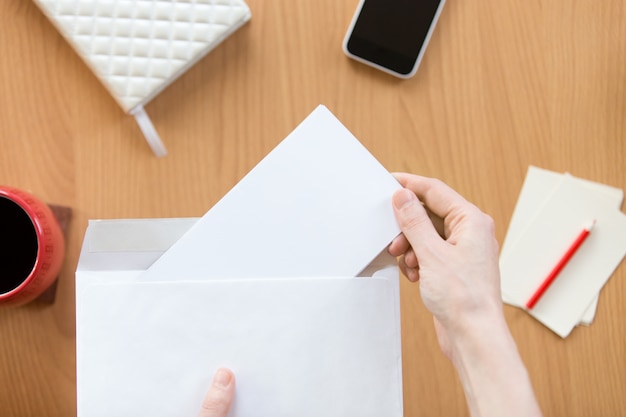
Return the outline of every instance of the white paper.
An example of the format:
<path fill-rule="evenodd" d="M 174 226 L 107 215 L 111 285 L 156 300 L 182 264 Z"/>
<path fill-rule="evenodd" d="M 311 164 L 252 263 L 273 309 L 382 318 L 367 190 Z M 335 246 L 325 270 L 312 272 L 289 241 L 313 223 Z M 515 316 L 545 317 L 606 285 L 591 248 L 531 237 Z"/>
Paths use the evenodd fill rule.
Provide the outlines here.
<path fill-rule="evenodd" d="M 229 367 L 236 375 L 236 399 L 231 415 L 235 417 L 369 417 L 402 417 L 403 411 L 397 268 L 390 277 L 352 278 L 213 280 L 140 283 L 93 284 L 82 289 L 77 307 L 77 351 L 78 415 L 91 417 L 130 416 L 168 417 L 173 416 L 196 416 L 215 369 L 221 366 Z"/>
<path fill-rule="evenodd" d="M 202 271 L 204 278 L 306 276 L 355 276 L 400 233 L 392 209 L 391 200 L 393 193 L 401 187 L 393 177 L 325 107 L 319 106 L 283 141 L 270 153 L 144 274 L 146 280 L 188 279 Z"/>
<path fill-rule="evenodd" d="M 578 180 L 566 175 L 515 243 L 514 241 L 501 259 L 502 291 L 510 297 L 516 305 L 524 305 L 585 226 L 595 218 L 596 223 L 591 234 L 536 305 L 529 313 L 562 337 L 567 336 L 578 322 L 620 262 L 626 252 L 626 216 L 615 208 L 615 197 L 592 187 L 581 187 Z"/>

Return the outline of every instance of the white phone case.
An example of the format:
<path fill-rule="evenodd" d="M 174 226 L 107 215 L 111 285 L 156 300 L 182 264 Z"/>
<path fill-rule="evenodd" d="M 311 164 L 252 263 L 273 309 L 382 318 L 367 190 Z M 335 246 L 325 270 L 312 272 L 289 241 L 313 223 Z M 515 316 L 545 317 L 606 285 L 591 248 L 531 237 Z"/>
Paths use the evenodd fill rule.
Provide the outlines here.
<path fill-rule="evenodd" d="M 433 32 L 443 8 L 445 0 L 441 0 L 425 39 L 423 44 L 412 69 L 408 74 L 401 74 L 390 69 L 362 58 L 349 52 L 347 45 L 362 8 L 366 0 L 360 0 L 344 39 L 342 47 L 345 54 L 352 59 L 375 68 L 392 75 L 400 78 L 407 79 L 415 75 L 420 64 Z"/>

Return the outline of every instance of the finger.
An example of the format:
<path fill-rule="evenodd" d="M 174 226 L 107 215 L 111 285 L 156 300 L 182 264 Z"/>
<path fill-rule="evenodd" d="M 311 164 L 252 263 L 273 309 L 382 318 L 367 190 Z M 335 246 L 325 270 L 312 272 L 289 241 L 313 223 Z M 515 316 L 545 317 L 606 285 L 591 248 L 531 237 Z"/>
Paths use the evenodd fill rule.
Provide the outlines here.
<path fill-rule="evenodd" d="M 198 417 L 226 417 L 232 404 L 234 396 L 235 383 L 234 376 L 230 370 L 223 368 L 217 370 L 214 376 L 210 387 L 203 401 L 201 410 Z"/>
<path fill-rule="evenodd" d="M 418 265 L 419 266 L 417 257 L 412 249 L 410 249 L 405 253 L 404 260 L 406 264 L 409 268 L 418 268 Z"/>
<path fill-rule="evenodd" d="M 407 252 L 410 248 L 410 244 L 404 235 L 400 234 L 395 238 L 389 246 L 388 250 L 391 255 L 396 257 L 401 255 Z"/>
<path fill-rule="evenodd" d="M 432 247 L 441 244 L 442 241 L 429 218 L 424 208 L 413 192 L 407 189 L 402 189 L 395 192 L 392 198 L 394 212 L 399 225 L 403 233 L 411 245 L 419 260 L 421 251 L 431 251 Z"/>
<path fill-rule="evenodd" d="M 467 207 L 475 207 L 459 194 L 440 180 L 432 178 L 423 177 L 411 174 L 401 173 L 393 173 L 394 177 L 399 181 L 402 186 L 414 192 L 421 201 L 424 202 L 425 206 L 441 219 L 444 219 L 455 211 Z"/>
<path fill-rule="evenodd" d="M 404 260 L 404 256 L 399 259 L 398 264 L 402 272 L 407 279 L 412 282 L 415 282 L 419 280 L 419 269 L 413 268 L 409 268 L 406 264 Z"/>
<path fill-rule="evenodd" d="M 420 276 L 419 275 L 419 270 L 414 268 L 408 268 L 407 271 L 407 275 L 406 273 L 407 279 L 411 282 L 415 282 L 419 281 Z"/>

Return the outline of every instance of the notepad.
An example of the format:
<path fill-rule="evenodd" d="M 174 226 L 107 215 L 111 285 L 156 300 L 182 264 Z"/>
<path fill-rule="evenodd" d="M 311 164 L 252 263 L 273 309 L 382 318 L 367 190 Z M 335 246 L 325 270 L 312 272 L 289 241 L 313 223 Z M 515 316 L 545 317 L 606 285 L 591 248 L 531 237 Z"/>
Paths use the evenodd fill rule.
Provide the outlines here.
<path fill-rule="evenodd" d="M 507 233 L 501 249 L 501 259 L 505 258 L 512 242 L 516 241 L 523 232 L 525 228 L 552 193 L 558 186 L 566 174 L 559 173 L 532 166 L 529 166 L 517 203 L 510 221 Z M 614 201 L 615 207 L 620 208 L 624 198 L 624 192 L 620 189 L 580 178 L 572 177 L 578 181 L 580 185 L 590 187 L 604 193 Z M 581 319 L 581 324 L 588 325 L 592 323 L 595 316 L 598 300 L 596 296 Z M 512 305 L 517 304 L 503 292 L 503 301 Z"/>
<path fill-rule="evenodd" d="M 626 217 L 618 208 L 624 195 L 620 190 L 584 180 L 531 167 L 528 174 L 501 251 L 500 264 L 502 275 L 502 291 L 504 300 L 517 306 L 523 306 L 564 253 L 581 229 L 592 220 L 597 220 L 593 232 L 536 305 L 529 313 L 560 336 L 565 338 L 581 320 L 589 321 L 598 294 L 626 253 Z"/>
<path fill-rule="evenodd" d="M 236 30 L 250 19 L 251 13 L 244 0 L 201 0 L 189 2 L 169 0 L 110 0 L 104 1 L 82 0 L 35 0 L 35 2 L 99 79 L 125 112 L 134 115 L 151 148 L 157 156 L 165 156 L 166 150 L 144 109 L 147 103 Z"/>

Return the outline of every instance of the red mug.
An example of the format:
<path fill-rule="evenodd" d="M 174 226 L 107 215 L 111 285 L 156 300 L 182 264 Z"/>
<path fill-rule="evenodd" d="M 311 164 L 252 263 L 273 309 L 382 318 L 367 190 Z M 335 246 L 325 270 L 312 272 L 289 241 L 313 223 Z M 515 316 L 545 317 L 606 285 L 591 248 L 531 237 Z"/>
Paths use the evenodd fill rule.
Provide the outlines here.
<path fill-rule="evenodd" d="M 0 186 L 0 306 L 18 306 L 33 300 L 43 293 L 56 279 L 61 269 L 65 253 L 65 243 L 63 233 L 59 224 L 48 205 L 29 193 L 12 187 Z"/>

